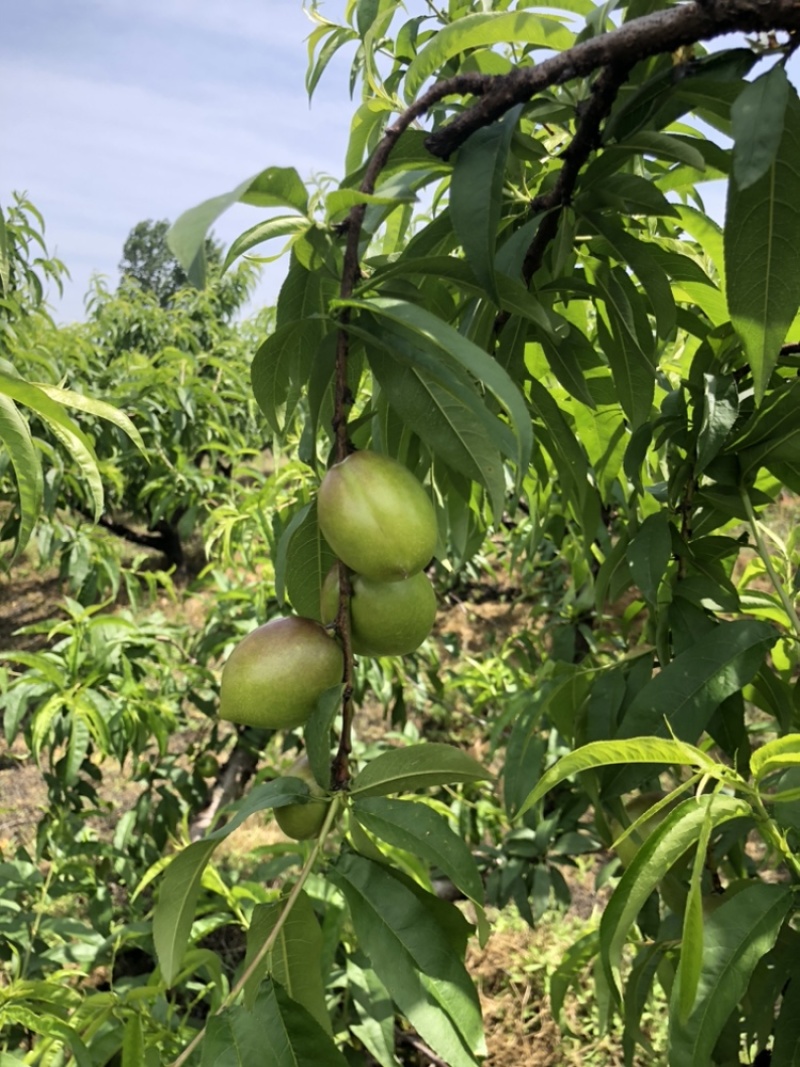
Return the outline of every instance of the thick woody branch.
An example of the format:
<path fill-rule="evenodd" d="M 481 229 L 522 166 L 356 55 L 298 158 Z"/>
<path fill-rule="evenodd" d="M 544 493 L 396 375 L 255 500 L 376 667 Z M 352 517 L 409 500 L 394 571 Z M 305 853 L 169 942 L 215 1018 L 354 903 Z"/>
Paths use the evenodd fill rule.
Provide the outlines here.
<path fill-rule="evenodd" d="M 772 30 L 800 31 L 800 4 L 795 0 L 706 0 L 683 4 L 636 19 L 614 30 L 586 41 L 533 67 L 522 68 L 495 79 L 495 86 L 483 90 L 481 99 L 443 128 L 430 135 L 425 144 L 434 156 L 446 159 L 475 131 L 502 117 L 509 109 L 547 88 L 591 73 L 599 67 L 624 63 L 629 66 L 652 55 L 674 52 L 679 48 L 731 32 L 754 32 Z"/>

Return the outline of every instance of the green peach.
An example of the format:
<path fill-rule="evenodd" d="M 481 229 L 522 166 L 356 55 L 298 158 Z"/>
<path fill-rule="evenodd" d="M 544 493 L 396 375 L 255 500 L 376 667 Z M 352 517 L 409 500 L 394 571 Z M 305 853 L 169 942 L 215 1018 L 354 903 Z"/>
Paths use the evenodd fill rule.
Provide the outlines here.
<path fill-rule="evenodd" d="M 274 808 L 277 823 L 285 835 L 296 840 L 303 840 L 317 836 L 324 822 L 328 803 L 321 800 L 327 795 L 316 781 L 306 756 L 301 756 L 290 769 L 286 776 L 297 778 L 307 784 L 311 799 L 305 803 L 292 804 Z"/>
<path fill-rule="evenodd" d="M 421 484 L 405 466 L 390 457 L 369 451 L 355 452 L 328 470 L 320 486 L 317 503 L 319 525 L 324 537 L 336 555 L 352 570 L 374 581 L 390 582 L 401 580 L 419 572 L 429 563 L 437 543 L 436 515 L 430 498 Z"/>
<path fill-rule="evenodd" d="M 372 656 L 393 655 L 404 655 L 414 651 L 430 633 L 436 615 L 436 599 L 432 584 L 425 574 L 421 572 L 412 577 L 394 582 L 376 582 L 357 574 L 352 576 L 352 593 L 350 604 L 352 646 L 355 654 Z M 337 614 L 339 586 L 338 570 L 335 566 L 327 575 L 322 587 L 321 604 L 321 620 L 327 624 L 333 622 Z"/>
<path fill-rule="evenodd" d="M 322 692 L 342 681 L 343 655 L 338 644 L 318 622 L 302 617 L 276 618 L 251 632 L 234 649 L 223 668 L 220 697 L 220 714 L 223 719 L 239 724 L 272 729 L 287 729 L 304 725 Z"/>

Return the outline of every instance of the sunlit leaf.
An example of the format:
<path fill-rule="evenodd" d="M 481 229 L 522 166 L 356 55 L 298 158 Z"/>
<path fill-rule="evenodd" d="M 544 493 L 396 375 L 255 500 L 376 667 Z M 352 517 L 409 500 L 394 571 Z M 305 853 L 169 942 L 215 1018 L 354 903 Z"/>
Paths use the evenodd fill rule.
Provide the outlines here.
<path fill-rule="evenodd" d="M 474 48 L 502 42 L 514 41 L 559 51 L 570 47 L 574 40 L 574 35 L 556 19 L 522 11 L 466 15 L 455 20 L 440 30 L 419 52 L 407 69 L 404 88 L 406 100 L 410 102 L 417 94 L 423 83 L 453 56 Z"/>
<path fill-rule="evenodd" d="M 743 800 L 733 797 L 711 794 L 685 800 L 666 816 L 661 824 L 646 838 L 626 870 L 603 913 L 600 926 L 600 939 L 601 954 L 609 979 L 615 987 L 623 949 L 630 930 L 645 902 L 656 887 L 662 882 L 672 866 L 700 837 L 708 817 L 715 827 L 728 820 L 749 815 L 751 811 L 750 806 Z"/>
<path fill-rule="evenodd" d="M 11 398 L 0 393 L 0 440 L 8 451 L 14 471 L 19 496 L 20 520 L 14 554 L 21 552 L 28 543 L 40 511 L 43 491 L 43 478 L 39 456 L 36 451 L 28 424 Z"/>
<path fill-rule="evenodd" d="M 492 776 L 475 760 L 460 749 L 446 744 L 432 742 L 413 745 L 384 752 L 370 761 L 356 776 L 352 784 L 351 793 L 354 799 L 381 796 L 459 782 L 475 782 L 488 779 Z"/>
<path fill-rule="evenodd" d="M 582 771 L 618 764 L 638 763 L 636 764 L 655 763 L 695 767 L 710 770 L 716 766 L 713 760 L 698 748 L 680 741 L 650 737 L 638 737 L 622 740 L 603 740 L 590 743 L 563 757 L 546 772 L 519 809 L 519 817 L 562 781 Z"/>

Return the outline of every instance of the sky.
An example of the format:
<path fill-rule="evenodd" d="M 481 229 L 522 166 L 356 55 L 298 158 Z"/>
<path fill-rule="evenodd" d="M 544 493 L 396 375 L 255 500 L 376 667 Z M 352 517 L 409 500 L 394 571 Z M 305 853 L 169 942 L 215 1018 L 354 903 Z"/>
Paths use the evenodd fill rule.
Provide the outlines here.
<path fill-rule="evenodd" d="M 175 219 L 186 209 L 231 189 L 268 166 L 295 166 L 305 181 L 317 173 L 342 177 L 352 107 L 347 87 L 352 45 L 326 71 L 310 106 L 304 86 L 307 57 L 306 39 L 313 26 L 298 0 L 7 0 L 0 36 L 0 205 L 7 205 L 12 190 L 25 191 L 44 216 L 49 250 L 65 261 L 71 275 L 61 299 L 52 287 L 48 295 L 57 322 L 83 319 L 85 298 L 93 273 L 103 274 L 116 287 L 124 240 L 135 224 L 144 219 Z M 258 210 L 237 204 L 214 224 L 214 235 L 225 244 L 264 216 Z M 267 267 L 249 309 L 274 301 L 287 265 L 285 259 Z M 341 22 L 345 0 L 324 0 L 320 10 L 334 22 Z M 712 191 L 706 208 L 722 216 L 722 188 Z"/>
<path fill-rule="evenodd" d="M 51 287 L 49 300 L 57 322 L 83 319 L 83 301 L 93 273 L 105 274 L 114 288 L 125 238 L 136 223 L 146 218 L 173 220 L 200 201 L 228 191 L 269 165 L 295 166 L 304 180 L 322 172 L 341 176 L 351 114 L 346 75 L 352 50 L 322 78 L 310 107 L 303 83 L 307 64 L 306 38 L 313 26 L 297 0 L 51 0 L 11 0 L 4 10 L 0 49 L 0 204 L 7 205 L 12 190 L 25 191 L 44 217 L 49 251 L 64 260 L 72 277 L 61 300 Z M 213 233 L 226 244 L 263 216 L 255 209 L 238 204 L 216 222 Z M 261 303 L 273 302 L 286 264 L 279 262 L 266 271 L 256 298 Z M 332 20 L 338 20 L 343 4 L 336 0 L 327 6 Z"/>

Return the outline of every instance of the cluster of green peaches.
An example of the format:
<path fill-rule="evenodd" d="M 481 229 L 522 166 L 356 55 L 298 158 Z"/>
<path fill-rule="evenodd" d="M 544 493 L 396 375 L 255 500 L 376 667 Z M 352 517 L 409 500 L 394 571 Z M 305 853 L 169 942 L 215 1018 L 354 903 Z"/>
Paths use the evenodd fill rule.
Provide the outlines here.
<path fill-rule="evenodd" d="M 349 613 L 352 651 L 365 656 L 404 655 L 414 651 L 430 633 L 436 614 L 435 592 L 424 570 L 434 554 L 438 537 L 435 510 L 425 488 L 405 466 L 384 454 L 358 450 L 328 470 L 318 491 L 317 514 L 321 534 L 350 573 Z M 276 618 L 250 632 L 234 649 L 223 668 L 220 699 L 220 717 L 234 723 L 278 730 L 304 726 L 322 693 L 343 680 L 344 658 L 334 625 L 340 604 L 340 566 L 335 563 L 321 586 L 320 621 L 298 616 Z M 291 832 L 292 806 L 275 809 L 278 822 L 290 836 L 311 836 Z M 305 761 L 289 772 L 313 784 Z"/>

